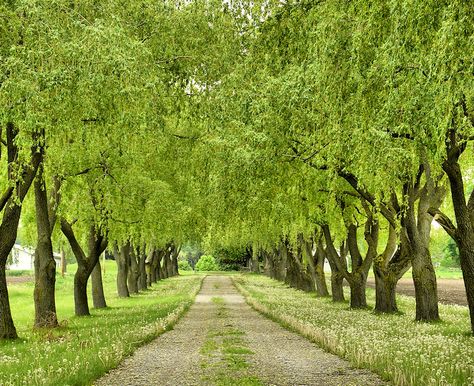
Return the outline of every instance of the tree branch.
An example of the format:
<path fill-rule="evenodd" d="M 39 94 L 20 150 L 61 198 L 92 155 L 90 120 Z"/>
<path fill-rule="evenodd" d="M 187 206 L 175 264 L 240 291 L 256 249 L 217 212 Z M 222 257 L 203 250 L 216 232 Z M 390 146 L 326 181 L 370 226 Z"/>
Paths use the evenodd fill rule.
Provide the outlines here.
<path fill-rule="evenodd" d="M 61 226 L 61 230 L 68 240 L 78 263 L 85 265 L 86 263 L 86 257 L 84 252 L 77 240 L 71 225 L 65 218 L 61 218 L 60 222 Z"/>
<path fill-rule="evenodd" d="M 455 226 L 449 218 L 449 217 L 442 212 L 438 209 L 434 208 L 429 208 L 428 212 L 442 227 L 456 242 L 457 238 L 457 230 Z"/>

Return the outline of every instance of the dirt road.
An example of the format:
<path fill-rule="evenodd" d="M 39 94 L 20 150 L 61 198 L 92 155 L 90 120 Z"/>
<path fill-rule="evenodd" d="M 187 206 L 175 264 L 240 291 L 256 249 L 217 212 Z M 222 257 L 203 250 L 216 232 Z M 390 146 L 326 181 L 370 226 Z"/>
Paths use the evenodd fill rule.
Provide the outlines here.
<path fill-rule="evenodd" d="M 140 348 L 116 369 L 97 381 L 96 385 L 243 385 L 249 386 L 266 385 L 381 385 L 385 384 L 375 375 L 369 371 L 352 368 L 349 363 L 331 354 L 326 353 L 308 340 L 297 334 L 289 331 L 258 313 L 247 305 L 242 295 L 238 293 L 230 278 L 225 276 L 208 276 L 204 280 L 202 289 L 188 313 L 178 322 L 173 330 L 164 334 L 151 343 Z"/>

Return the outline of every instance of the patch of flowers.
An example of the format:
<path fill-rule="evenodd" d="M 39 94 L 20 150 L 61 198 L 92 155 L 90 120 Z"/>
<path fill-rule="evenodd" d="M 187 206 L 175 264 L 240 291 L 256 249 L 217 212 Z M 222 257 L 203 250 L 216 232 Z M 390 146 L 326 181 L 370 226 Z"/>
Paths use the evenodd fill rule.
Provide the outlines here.
<path fill-rule="evenodd" d="M 314 294 L 309 294 L 289 288 L 284 284 L 263 276 L 247 275 L 234 280 L 251 306 L 283 324 L 291 327 L 328 350 L 351 361 L 355 366 L 369 368 L 398 385 L 430 385 L 434 386 L 474 384 L 474 337 L 467 335 L 470 329 L 467 307 L 440 305 L 441 323 L 421 323 L 415 321 L 415 302 L 413 298 L 400 296 L 399 307 L 405 314 L 387 315 L 379 315 L 367 310 L 349 310 L 347 303 L 337 304 L 326 298 L 316 298 Z M 374 292 L 368 289 L 368 301 L 374 303 Z"/>

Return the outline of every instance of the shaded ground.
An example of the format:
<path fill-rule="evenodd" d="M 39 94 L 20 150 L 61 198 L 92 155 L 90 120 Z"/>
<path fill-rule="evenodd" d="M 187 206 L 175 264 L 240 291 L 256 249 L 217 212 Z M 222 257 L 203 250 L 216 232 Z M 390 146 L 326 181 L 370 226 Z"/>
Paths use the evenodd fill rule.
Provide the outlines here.
<path fill-rule="evenodd" d="M 243 298 L 237 291 L 229 277 L 221 276 L 208 276 L 204 280 L 202 289 L 188 313 L 178 322 L 173 330 L 164 334 L 151 343 L 138 349 L 134 355 L 122 362 L 120 366 L 96 382 L 96 385 L 303 385 L 383 385 L 379 378 L 369 371 L 351 368 L 350 364 L 336 356 L 326 353 L 308 340 L 283 328 L 276 323 L 264 317 L 249 307 Z"/>
<path fill-rule="evenodd" d="M 463 280 L 457 279 L 437 279 L 438 295 L 439 302 L 446 304 L 454 304 L 467 306 L 467 300 Z M 413 282 L 411 278 L 401 278 L 397 285 L 397 291 L 398 293 L 410 296 L 415 296 L 415 292 Z M 375 282 L 373 278 L 368 278 L 367 285 L 372 288 L 375 288 Z"/>

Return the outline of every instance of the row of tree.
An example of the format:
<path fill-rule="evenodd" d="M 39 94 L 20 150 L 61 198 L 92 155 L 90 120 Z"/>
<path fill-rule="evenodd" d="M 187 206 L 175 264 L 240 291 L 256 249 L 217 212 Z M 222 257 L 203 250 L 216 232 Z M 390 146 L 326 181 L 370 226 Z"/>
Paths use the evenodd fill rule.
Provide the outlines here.
<path fill-rule="evenodd" d="M 341 1 L 227 1 L 209 0 L 157 2 L 142 0 L 126 5 L 111 1 L 11 0 L 0 5 L 0 120 L 4 193 L 0 200 L 0 338 L 15 337 L 5 278 L 5 263 L 16 237 L 21 212 L 23 228 L 37 245 L 36 280 L 37 325 L 55 319 L 52 241 L 65 235 L 78 262 L 77 297 L 83 298 L 78 314 L 85 313 L 84 289 L 104 248 L 116 249 L 117 262 L 132 258 L 121 266 L 152 264 L 167 254 L 185 242 L 201 243 L 202 247 L 253 250 L 253 267 L 259 255 L 265 258 L 268 272 L 301 288 L 316 288 L 325 295 L 320 263 L 327 258 L 332 268 L 333 297 L 342 299 L 341 278 L 350 282 L 352 307 L 365 307 L 365 284 L 368 271 L 373 265 L 377 284 L 377 310 L 385 312 L 396 311 L 394 288 L 401 275 L 412 267 L 419 321 L 439 319 L 435 276 L 430 254 L 430 232 L 434 218 L 457 243 L 474 331 L 474 198 L 471 180 L 471 141 L 474 137 L 474 15 L 472 2 L 461 0 Z M 123 292 L 125 273 L 119 272 Z"/>
<path fill-rule="evenodd" d="M 126 5 L 111 1 L 72 1 L 13 0 L 0 3 L 0 176 L 4 188 L 0 200 L 0 208 L 3 212 L 0 228 L 0 339 L 16 338 L 17 334 L 11 315 L 5 271 L 7 258 L 16 240 L 21 216 L 22 239 L 35 245 L 35 327 L 53 327 L 57 325 L 55 301 L 55 264 L 51 248 L 62 238 L 67 240 L 78 264 L 74 280 L 75 315 L 89 315 L 86 287 L 92 274 L 94 306 L 105 306 L 101 281 L 99 257 L 106 248 L 114 250 L 119 265 L 118 286 L 120 296 L 142 289 L 157 279 L 177 274 L 178 246 L 185 240 L 196 239 L 200 230 L 198 206 L 188 177 L 192 171 L 188 164 L 187 154 L 192 136 L 183 117 L 190 117 L 188 105 L 198 103 L 201 94 L 229 68 L 231 61 L 218 62 L 223 58 L 237 55 L 226 49 L 241 38 L 236 31 L 242 17 L 228 7 L 224 10 L 219 2 L 139 1 Z"/>
<path fill-rule="evenodd" d="M 371 266 L 375 272 L 378 312 L 397 312 L 395 288 L 397 282 L 411 266 L 416 295 L 416 319 L 426 321 L 439 320 L 436 277 L 430 254 L 430 234 L 433 221 L 437 221 L 457 244 L 469 306 L 472 328 L 474 332 L 474 198 L 472 178 L 472 140 L 474 136 L 474 4 L 464 1 L 369 1 L 289 2 L 277 10 L 260 25 L 241 62 L 225 77 L 209 102 L 208 123 L 214 130 L 201 144 L 213 148 L 209 182 L 211 202 L 217 203 L 210 213 L 220 220 L 209 228 L 219 244 L 252 246 L 264 259 L 270 275 L 305 289 L 315 286 L 320 294 L 326 294 L 321 272 L 322 259 L 327 258 L 331 266 L 334 300 L 342 300 L 342 278 L 350 284 L 352 307 L 366 307 L 365 284 Z"/>

